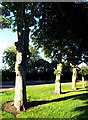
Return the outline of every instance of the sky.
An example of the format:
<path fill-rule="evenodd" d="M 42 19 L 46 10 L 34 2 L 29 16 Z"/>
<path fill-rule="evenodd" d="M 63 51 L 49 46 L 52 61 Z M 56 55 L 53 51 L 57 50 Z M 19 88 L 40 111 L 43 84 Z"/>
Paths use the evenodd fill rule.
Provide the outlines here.
<path fill-rule="evenodd" d="M 0 28 L 0 69 L 1 69 L 3 65 L 2 62 L 2 57 L 4 50 L 10 46 L 14 45 L 14 44 L 17 40 L 17 32 L 14 32 L 10 29 L 5 29 L 1 30 Z M 40 55 L 41 57 L 47 60 L 44 56 L 44 52 L 41 52 L 41 49 L 39 49 Z"/>
<path fill-rule="evenodd" d="M 16 32 L 12 32 L 11 29 L 5 29 L 1 30 L 0 28 L 0 69 L 1 69 L 3 64 L 2 63 L 2 57 L 4 50 L 8 47 L 15 44 L 13 43 L 17 41 L 17 36 Z"/>

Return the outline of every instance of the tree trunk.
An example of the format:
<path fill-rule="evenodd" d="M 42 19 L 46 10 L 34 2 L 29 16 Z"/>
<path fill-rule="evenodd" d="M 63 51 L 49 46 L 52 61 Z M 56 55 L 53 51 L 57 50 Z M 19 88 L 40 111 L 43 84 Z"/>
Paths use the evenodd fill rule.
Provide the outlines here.
<path fill-rule="evenodd" d="M 76 73 L 77 75 L 76 67 L 78 66 L 74 66 L 73 68 L 72 81 L 72 89 L 75 90 L 76 90 Z"/>
<path fill-rule="evenodd" d="M 26 72 L 27 74 L 26 69 L 25 60 L 26 62 L 24 51 L 25 51 L 24 42 L 24 37 L 23 33 L 24 35 L 23 28 L 23 14 L 25 9 L 24 7 L 24 3 L 19 3 L 18 2 L 19 6 L 17 13 L 17 21 L 18 19 L 17 24 L 18 40 L 15 45 L 16 45 L 17 54 L 16 59 L 15 69 L 16 73 L 16 77 L 15 90 L 14 106 L 16 107 L 18 111 L 22 108 L 22 109 L 25 108 L 26 100 L 27 102 L 26 97 L 26 83 L 25 85 L 26 79 Z"/>
<path fill-rule="evenodd" d="M 61 68 L 62 64 L 60 62 L 58 65 L 57 63 L 57 68 L 58 74 L 56 74 L 55 87 L 55 93 L 59 94 L 60 96 L 61 92 L 61 82 L 60 84 L 61 77 L 61 73 L 62 69 Z"/>
<path fill-rule="evenodd" d="M 56 74 L 55 87 L 55 93 L 59 94 L 60 96 L 61 92 L 61 81 L 60 83 L 61 78 L 62 66 L 62 62 L 61 64 L 62 58 L 62 53 L 60 45 L 58 48 L 58 63 L 60 64 L 57 64 L 57 72 L 59 73 Z"/>
<path fill-rule="evenodd" d="M 17 108 L 18 112 L 21 108 L 24 109 L 27 101 L 26 98 L 26 77 L 28 65 L 29 57 L 30 59 L 29 46 L 28 48 L 29 44 L 29 31 L 30 33 L 29 27 L 31 24 L 32 19 L 33 19 L 35 8 L 37 4 L 38 3 L 34 3 L 31 10 L 31 14 L 30 16 L 26 14 L 25 16 L 25 3 L 23 2 L 18 3 L 20 2 L 16 3 L 18 4 L 17 11 L 17 30 L 18 38 L 18 42 L 15 43 L 17 52 L 16 61 L 15 67 L 16 75 L 15 91 L 14 104 L 14 106 Z"/>
<path fill-rule="evenodd" d="M 84 77 L 83 75 L 82 78 L 82 87 L 85 88 Z"/>
<path fill-rule="evenodd" d="M 16 76 L 15 91 L 14 106 L 18 109 L 16 110 L 20 110 L 21 106 L 23 110 L 24 107 L 25 109 L 26 99 L 26 83 L 25 85 L 26 79 L 26 74 L 25 67 L 23 63 L 24 61 L 19 58 L 23 58 L 24 57 L 21 53 L 17 51 L 17 59 L 15 68 L 16 72 Z"/>

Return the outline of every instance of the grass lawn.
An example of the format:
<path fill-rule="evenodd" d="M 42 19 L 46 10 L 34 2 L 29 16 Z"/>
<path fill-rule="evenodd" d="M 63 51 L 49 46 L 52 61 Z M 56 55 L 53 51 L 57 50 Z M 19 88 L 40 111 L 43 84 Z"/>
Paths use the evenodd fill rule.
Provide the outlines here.
<path fill-rule="evenodd" d="M 79 89 L 75 91 L 76 90 L 71 90 L 71 84 L 66 84 L 68 83 L 61 85 L 62 89 L 62 92 L 66 92 L 66 93 L 59 95 L 52 94 L 51 92 L 54 92 L 55 88 L 55 85 L 49 85 L 33 87 L 27 88 L 27 99 L 30 104 L 34 103 L 33 109 L 30 109 L 26 112 L 20 111 L 22 112 L 15 117 L 19 118 L 71 118 L 75 119 L 80 120 L 79 118 L 88 118 L 88 89 L 88 85 L 86 85 L 87 88 L 83 88 L 81 87 L 81 83 L 77 83 L 77 88 L 79 88 Z M 9 101 L 13 101 L 14 97 L 14 91 L 10 91 L 8 92 L 2 93 L 2 104 L 7 102 Z M 2 112 L 2 118 L 15 118 L 13 114 L 3 111 Z"/>

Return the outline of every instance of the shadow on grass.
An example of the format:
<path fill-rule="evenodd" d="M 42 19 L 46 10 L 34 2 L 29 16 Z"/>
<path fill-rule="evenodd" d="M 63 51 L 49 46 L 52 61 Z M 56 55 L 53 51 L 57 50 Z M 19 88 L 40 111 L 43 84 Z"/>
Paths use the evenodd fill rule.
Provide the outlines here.
<path fill-rule="evenodd" d="M 84 87 L 86 88 L 81 88 L 77 87 L 76 90 L 73 90 L 71 87 L 71 91 L 67 91 L 67 93 L 74 92 L 82 92 L 83 90 L 83 92 L 86 91 L 88 94 L 88 86 Z M 85 89 L 85 90 L 84 90 L 84 89 Z"/>
<path fill-rule="evenodd" d="M 67 100 L 73 98 L 73 100 L 75 100 L 80 99 L 78 100 L 83 100 L 84 101 L 83 105 L 84 104 L 83 106 L 77 107 L 73 110 L 72 111 L 72 112 L 76 112 L 77 111 L 81 113 L 77 116 L 74 116 L 72 119 L 78 120 L 80 117 L 80 120 L 83 119 L 84 120 L 88 118 L 88 100 L 87 102 L 88 98 L 88 93 L 84 93 L 82 94 L 74 95 L 61 98 L 51 100 L 45 101 L 36 101 L 28 102 L 26 107 L 26 111 L 30 110 L 28 109 L 34 109 L 32 108 L 39 106 L 37 105 L 42 105 L 53 102 L 57 102 Z"/>
<path fill-rule="evenodd" d="M 80 86 L 82 88 L 77 88 L 80 89 L 88 89 L 88 86 L 84 86 L 86 87 L 84 88 Z"/>
<path fill-rule="evenodd" d="M 77 116 L 76 115 L 77 120 L 79 118 L 83 118 L 83 120 L 87 119 L 86 120 L 88 119 L 88 93 L 85 94 L 81 95 L 76 98 L 75 96 L 74 100 L 78 99 L 83 100 L 87 100 L 84 104 L 86 105 L 82 106 L 81 106 L 74 109 L 73 111 L 77 111 L 81 113 Z"/>
<path fill-rule="evenodd" d="M 88 97 L 88 93 L 85 93 L 81 94 L 69 96 L 64 97 L 56 99 L 45 101 L 34 101 L 30 102 L 32 101 L 28 102 L 27 101 L 26 110 L 30 109 L 34 109 L 32 108 L 39 106 L 37 105 L 41 105 L 53 102 L 57 102 L 70 99 L 73 98 L 75 99 L 73 100 L 77 99 L 86 100 Z"/>
<path fill-rule="evenodd" d="M 87 118 L 85 119 L 87 120 L 88 118 L 88 104 L 87 102 L 87 106 L 84 106 L 78 107 L 73 111 L 80 111 L 81 113 L 77 116 L 75 117 L 78 118 Z M 84 119 L 82 119 L 84 120 L 86 120 Z"/>
<path fill-rule="evenodd" d="M 25 104 L 25 110 L 26 108 L 25 112 L 29 110 L 39 106 L 40 105 L 44 105 L 48 103 L 54 102 L 58 102 L 70 99 L 72 98 L 75 102 L 76 99 L 84 100 L 84 103 L 86 100 L 86 106 L 82 106 L 78 107 L 73 110 L 72 109 L 72 113 L 74 111 L 80 111 L 80 115 L 75 117 L 78 118 L 85 118 L 83 117 L 87 118 L 88 116 L 88 107 L 87 103 L 88 105 L 87 99 L 88 101 L 88 93 L 81 93 L 83 94 L 79 94 L 67 96 L 63 97 L 65 96 L 63 96 L 60 98 L 50 100 L 38 101 L 33 101 L 27 102 L 26 106 Z M 11 106 L 12 102 L 8 101 L 10 102 L 6 103 L 6 106 L 4 103 L 5 107 L 5 110 L 3 109 L 5 111 L 12 113 L 16 118 L 17 113 L 18 114 L 19 114 L 16 110 L 12 104 Z M 30 98 L 31 97 L 27 98 L 30 99 Z"/>

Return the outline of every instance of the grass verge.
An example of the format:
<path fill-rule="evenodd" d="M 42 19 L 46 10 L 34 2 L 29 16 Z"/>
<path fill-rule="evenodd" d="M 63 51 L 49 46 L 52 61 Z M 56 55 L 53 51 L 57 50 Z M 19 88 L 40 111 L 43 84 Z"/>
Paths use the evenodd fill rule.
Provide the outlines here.
<path fill-rule="evenodd" d="M 55 85 L 51 85 L 39 86 L 35 87 L 27 88 L 27 99 L 30 104 L 33 104 L 33 109 L 28 108 L 27 112 L 20 111 L 22 112 L 16 116 L 18 117 L 16 118 L 72 118 L 74 119 L 85 118 L 83 119 L 88 118 L 88 89 L 88 85 L 86 85 L 87 88 L 83 88 L 81 87 L 81 83 L 77 83 L 77 86 L 78 90 L 71 90 L 71 84 L 66 83 L 61 85 L 61 89 L 63 93 L 64 94 L 58 95 L 53 94 L 50 92 L 54 92 L 55 88 Z M 11 101 L 13 101 L 14 97 L 14 91 L 10 91 L 8 92 L 2 93 L 2 104 Z M 10 113 L 8 113 L 4 111 L 2 113 L 2 118 L 14 118 L 14 116 Z"/>

